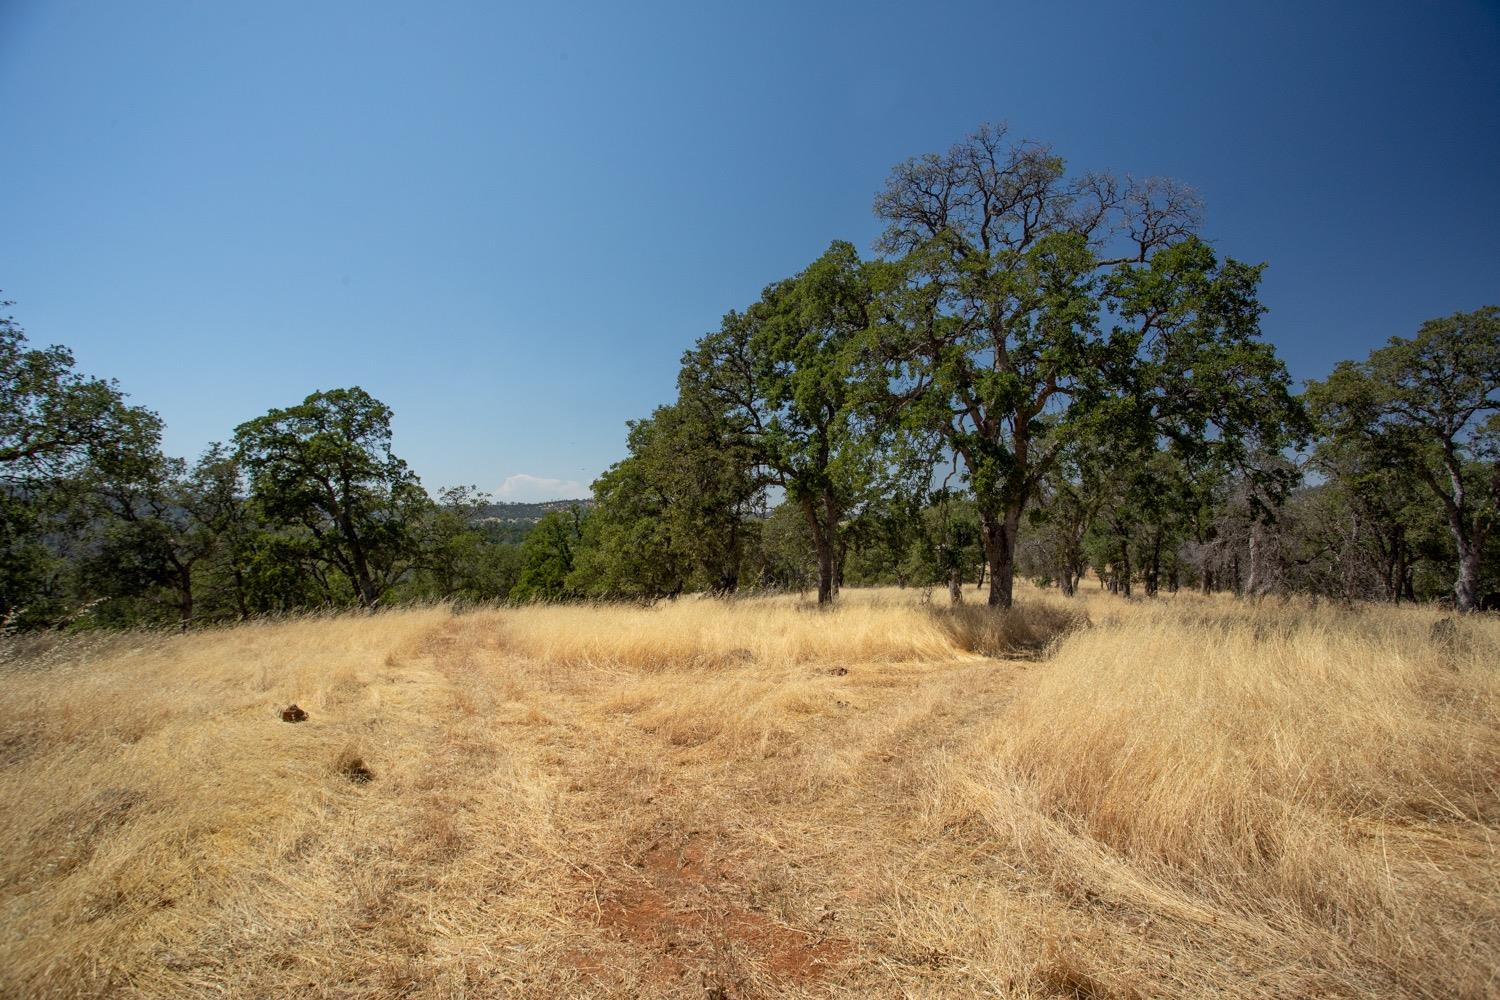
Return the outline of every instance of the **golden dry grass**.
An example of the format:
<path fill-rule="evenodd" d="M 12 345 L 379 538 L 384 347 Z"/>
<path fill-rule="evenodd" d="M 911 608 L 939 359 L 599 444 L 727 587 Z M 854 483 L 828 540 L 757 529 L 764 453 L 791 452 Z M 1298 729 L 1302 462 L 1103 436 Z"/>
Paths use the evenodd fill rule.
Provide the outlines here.
<path fill-rule="evenodd" d="M 454 614 L 445 608 L 272 622 L 182 636 L 126 635 L 10 649 L 0 675 L 0 994 L 8 996 L 464 997 L 533 996 L 1486 997 L 1500 987 L 1500 622 L 1475 618 L 1434 636 L 1435 611 L 1194 598 L 1131 603 L 1091 592 L 1072 603 L 1028 590 L 1011 616 L 923 607 L 910 592 L 854 592 L 827 614 L 789 598 L 634 607 L 541 607 Z M 294 701 L 311 713 L 303 724 L 282 723 L 278 711 Z"/>

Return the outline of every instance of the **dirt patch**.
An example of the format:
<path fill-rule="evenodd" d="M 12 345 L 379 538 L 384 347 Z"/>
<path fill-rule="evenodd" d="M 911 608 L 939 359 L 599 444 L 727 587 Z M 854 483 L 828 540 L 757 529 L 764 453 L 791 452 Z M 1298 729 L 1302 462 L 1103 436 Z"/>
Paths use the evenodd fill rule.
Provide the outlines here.
<path fill-rule="evenodd" d="M 732 998 L 762 995 L 760 985 L 770 981 L 781 986 L 813 984 L 854 953 L 852 943 L 817 930 L 805 930 L 783 924 L 733 898 L 734 870 L 730 862 L 712 860 L 707 838 L 692 838 L 680 847 L 656 846 L 647 849 L 630 884 L 608 888 L 588 886 L 586 902 L 579 908 L 608 936 L 655 953 L 658 974 L 665 980 L 700 979 L 707 995 Z M 595 963 L 582 956 L 573 965 L 587 975 Z"/>

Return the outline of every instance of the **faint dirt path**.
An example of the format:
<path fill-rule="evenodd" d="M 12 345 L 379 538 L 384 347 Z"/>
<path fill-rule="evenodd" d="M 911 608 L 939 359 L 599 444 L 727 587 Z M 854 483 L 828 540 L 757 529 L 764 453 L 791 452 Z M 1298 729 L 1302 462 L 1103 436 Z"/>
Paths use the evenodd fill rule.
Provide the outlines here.
<path fill-rule="evenodd" d="M 344 710 L 351 746 L 376 775 L 367 785 L 332 781 L 318 811 L 268 835 L 277 852 L 263 879 L 206 916 L 192 946 L 174 951 L 186 984 L 239 996 L 475 998 L 501 996 L 813 997 L 864 991 L 888 980 L 891 960 L 920 967 L 934 958 L 860 915 L 879 905 L 888 861 L 876 846 L 909 839 L 934 758 L 962 747 L 1009 699 L 1021 666 L 994 661 L 798 667 L 767 680 L 761 664 L 650 677 L 609 667 L 531 662 L 508 651 L 492 616 L 454 617 L 404 643 Z M 790 709 L 764 717 L 765 730 L 727 731 L 686 740 L 651 715 L 684 683 L 734 720 L 746 679 L 797 695 Z"/>

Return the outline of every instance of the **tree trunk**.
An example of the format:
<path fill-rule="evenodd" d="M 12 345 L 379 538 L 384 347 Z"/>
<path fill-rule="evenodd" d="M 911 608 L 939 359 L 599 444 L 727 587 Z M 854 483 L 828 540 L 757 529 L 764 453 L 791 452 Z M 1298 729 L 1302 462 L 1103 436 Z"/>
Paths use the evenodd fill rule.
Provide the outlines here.
<path fill-rule="evenodd" d="M 1469 613 L 1477 610 L 1479 606 L 1479 583 L 1481 566 L 1482 546 L 1476 543 L 1474 539 L 1458 538 L 1459 569 L 1455 587 L 1455 606 L 1460 613 Z"/>
<path fill-rule="evenodd" d="M 997 512 L 980 511 L 981 534 L 990 576 L 988 606 L 1008 608 L 1012 606 L 1016 536 L 1021 510 L 1019 504 L 1014 504 L 1004 512 L 1003 517 L 997 516 Z"/>
<path fill-rule="evenodd" d="M 818 537 L 815 541 L 817 552 L 819 574 L 818 589 L 818 604 L 823 605 L 829 604 L 832 600 L 834 595 L 834 556 L 832 546 L 828 544 L 826 538 Z"/>
<path fill-rule="evenodd" d="M 194 613 L 194 603 L 191 584 L 191 572 L 187 570 L 181 570 L 179 578 L 179 603 L 180 629 L 184 632 L 188 632 Z"/>
<path fill-rule="evenodd" d="M 363 542 L 359 535 L 347 510 L 340 510 L 339 515 L 339 525 L 340 531 L 348 548 L 349 577 L 357 598 L 363 608 L 373 611 L 378 597 Z"/>
<path fill-rule="evenodd" d="M 948 587 L 951 605 L 961 605 L 964 601 L 962 587 L 962 571 L 960 567 L 954 566 L 949 569 Z"/>
<path fill-rule="evenodd" d="M 1247 595 L 1253 597 L 1260 596 L 1264 584 L 1261 567 L 1262 559 L 1262 530 L 1260 518 L 1256 517 L 1252 522 L 1249 537 L 1249 577 L 1245 588 Z"/>
<path fill-rule="evenodd" d="M 1146 568 L 1145 581 L 1147 597 L 1155 597 L 1159 591 L 1161 544 L 1161 534 L 1158 532 L 1153 535 L 1150 558 Z"/>
<path fill-rule="evenodd" d="M 233 573 L 236 606 L 239 621 L 243 622 L 249 620 L 249 612 L 245 596 L 245 589 L 242 568 L 236 563 Z"/>
<path fill-rule="evenodd" d="M 824 498 L 824 516 L 820 518 L 816 502 L 809 499 L 803 503 L 813 540 L 818 563 L 818 605 L 827 605 L 833 600 L 837 573 L 837 542 L 835 536 L 837 531 L 836 510 L 830 498 Z"/>

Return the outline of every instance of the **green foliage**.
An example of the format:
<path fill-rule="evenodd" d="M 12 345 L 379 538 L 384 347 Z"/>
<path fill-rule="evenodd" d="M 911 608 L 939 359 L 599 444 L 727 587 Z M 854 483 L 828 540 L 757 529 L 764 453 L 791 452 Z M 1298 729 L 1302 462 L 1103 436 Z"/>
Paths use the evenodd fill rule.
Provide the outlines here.
<path fill-rule="evenodd" d="M 64 581 L 69 574 L 66 558 L 47 539 L 62 530 L 74 498 L 69 482 L 88 466 L 90 459 L 112 454 L 135 424 L 156 418 L 147 411 L 126 405 L 117 384 L 75 372 L 73 355 L 66 347 L 31 348 L 22 329 L 9 316 L 0 318 L 0 622 L 23 627 L 78 612 L 86 602 L 78 600 Z"/>
<path fill-rule="evenodd" d="M 680 382 L 684 394 L 711 400 L 733 430 L 735 442 L 747 451 L 764 484 L 779 486 L 807 520 L 818 559 L 820 604 L 831 600 L 837 587 L 843 524 L 891 489 L 888 453 L 889 426 L 872 406 L 883 374 L 868 362 L 867 339 L 875 296 L 874 271 L 860 261 L 852 245 L 837 241 L 802 273 L 767 287 L 759 300 L 743 313 L 729 312 L 718 331 L 705 337 L 685 356 Z"/>
<path fill-rule="evenodd" d="M 567 582 L 574 569 L 575 555 L 581 537 L 582 513 L 576 508 L 567 512 L 555 512 L 545 515 L 520 545 L 520 568 L 517 582 L 510 593 L 511 600 L 517 603 L 560 600 L 574 595 Z"/>
<path fill-rule="evenodd" d="M 249 476 L 251 497 L 266 520 L 279 530 L 300 536 L 308 553 L 343 577 L 358 604 L 371 608 L 416 561 L 416 526 L 431 504 L 415 476 L 391 450 L 390 409 L 357 387 L 314 393 L 297 406 L 274 410 L 235 429 L 237 453 Z"/>
<path fill-rule="evenodd" d="M 629 456 L 609 469 L 593 485 L 594 503 L 583 525 L 575 568 L 567 583 L 572 590 L 592 597 L 649 599 L 674 595 L 694 586 L 726 594 L 737 589 L 744 554 L 746 518 L 758 509 L 762 488 L 752 473 L 746 448 L 732 440 L 731 429 L 718 412 L 689 388 L 674 405 L 659 407 L 650 418 L 629 423 Z"/>
<path fill-rule="evenodd" d="M 634 454 L 611 467 L 593 483 L 595 505 L 582 525 L 579 549 L 567 584 L 579 593 L 598 598 L 634 597 L 647 599 L 676 595 L 686 588 L 692 569 L 689 539 L 675 532 L 673 522 L 682 520 L 683 506 L 672 502 L 653 480 L 650 460 Z"/>
<path fill-rule="evenodd" d="M 126 406 L 116 383 L 76 373 L 73 355 L 66 347 L 30 348 L 23 330 L 9 317 L 0 317 L 0 475 L 7 485 L 43 485 L 63 479 L 81 467 L 88 455 L 106 453 L 120 440 L 123 421 L 140 410 Z"/>
<path fill-rule="evenodd" d="M 1062 160 L 1035 142 L 1006 143 L 1005 128 L 985 125 L 944 154 L 932 154 L 898 165 L 875 204 L 887 227 L 880 244 L 899 264 L 900 281 L 886 295 L 880 337 L 894 390 L 915 430 L 936 434 L 961 461 L 977 507 L 992 577 L 990 602 L 1009 605 L 1015 552 L 1023 514 L 1069 440 L 1077 434 L 1099 435 L 1131 448 L 1164 434 L 1180 447 L 1215 451 L 1228 461 L 1284 440 L 1297 413 L 1284 370 L 1268 346 L 1257 343 L 1259 268 L 1218 259 L 1194 236 L 1198 204 L 1188 191 L 1166 180 L 1120 183 L 1097 173 L 1068 180 Z M 1106 312 L 1116 320 L 1106 334 L 1103 321 Z"/>
<path fill-rule="evenodd" d="M 805 513 L 799 504 L 783 502 L 772 509 L 760 524 L 757 550 L 757 577 L 760 586 L 767 589 L 802 592 L 817 586 L 819 569 L 817 552 Z"/>
<path fill-rule="evenodd" d="M 427 508 L 413 529 L 417 557 L 416 570 L 406 581 L 403 589 L 409 596 L 443 600 L 489 602 L 506 600 L 519 579 L 521 564 L 520 546 L 494 541 L 479 525 L 484 512 L 490 507 L 489 498 L 474 486 L 451 488 L 441 491 L 435 504 Z"/>
<path fill-rule="evenodd" d="M 922 513 L 918 541 L 908 558 L 914 581 L 925 586 L 938 585 L 947 586 L 953 604 L 962 603 L 964 583 L 977 582 L 985 570 L 986 560 L 981 541 L 979 515 L 972 498 L 955 496 L 944 490 L 935 495 L 931 504 Z"/>
<path fill-rule="evenodd" d="M 1456 606 L 1465 611 L 1477 609 L 1485 581 L 1484 558 L 1500 509 L 1500 307 L 1490 306 L 1424 323 L 1414 338 L 1394 337 L 1362 363 L 1342 362 L 1325 382 L 1309 388 L 1311 403 L 1330 442 L 1324 447 L 1325 468 L 1348 472 L 1351 493 L 1388 532 L 1398 532 L 1414 477 L 1440 504 L 1456 547 L 1458 567 L 1454 590 Z M 1371 509 L 1369 497 L 1376 491 L 1385 491 L 1384 504 Z"/>
<path fill-rule="evenodd" d="M 629 425 L 627 456 L 596 479 L 590 509 L 496 505 L 472 486 L 444 491 L 435 503 L 392 448 L 390 409 L 358 388 L 330 390 L 239 425 L 231 448 L 215 443 L 194 465 L 161 452 L 161 419 L 127 403 L 115 383 L 78 374 L 65 347 L 32 348 L 15 322 L 0 318 L 0 621 L 6 628 L 195 624 L 312 608 L 417 601 L 653 600 L 697 589 L 727 595 L 742 586 L 816 591 L 821 604 L 846 584 L 946 585 L 955 603 L 988 575 L 991 604 L 1009 604 L 1016 570 L 1072 593 L 1088 567 L 1119 594 L 1191 585 L 1254 594 L 1291 589 L 1354 598 L 1423 599 L 1449 588 L 1466 611 L 1500 580 L 1500 306 L 1434 320 L 1309 386 L 1306 411 L 1273 349 L 1259 340 L 1261 266 L 1222 258 L 1196 234 L 1197 201 L 1174 183 L 1070 174 L 1052 151 L 986 125 L 948 151 L 898 164 L 877 200 L 885 259 L 866 261 L 840 241 L 796 275 L 773 284 L 683 355 L 676 401 Z"/>

